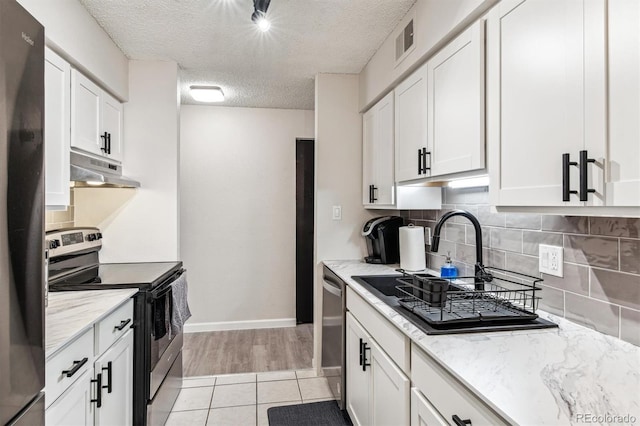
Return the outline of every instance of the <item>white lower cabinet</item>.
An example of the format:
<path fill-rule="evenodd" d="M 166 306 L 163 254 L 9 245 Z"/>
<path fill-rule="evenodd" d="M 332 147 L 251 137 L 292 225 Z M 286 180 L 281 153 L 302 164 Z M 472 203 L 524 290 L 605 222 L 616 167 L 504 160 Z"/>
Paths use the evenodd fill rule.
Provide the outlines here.
<path fill-rule="evenodd" d="M 105 426 L 110 425 L 128 425 L 132 423 L 133 415 L 132 409 L 133 371 L 133 330 L 130 329 L 118 342 L 103 354 L 94 364 L 94 372 L 101 375 L 102 390 L 101 395 L 101 407 L 96 409 L 95 418 L 95 425 Z"/>
<path fill-rule="evenodd" d="M 93 413 L 91 399 L 91 387 L 92 371 L 87 371 L 75 382 L 50 406 L 46 409 L 45 416 L 45 425 L 82 426 L 93 425 Z"/>
<path fill-rule="evenodd" d="M 133 301 L 129 300 L 110 315 L 103 319 L 46 361 L 46 385 L 45 389 L 46 407 L 45 416 L 47 426 L 73 426 L 77 425 L 120 426 L 132 425 L 133 420 L 133 329 L 129 328 L 129 322 L 122 321 L 123 326 L 113 325 L 114 318 L 126 318 L 133 309 Z M 118 338 L 109 342 L 110 346 L 97 344 L 101 341 L 99 330 L 112 329 Z M 125 329 L 124 334 L 118 334 Z"/>
<path fill-rule="evenodd" d="M 476 396 L 441 367 L 429 356 L 420 349 L 412 345 L 411 354 L 411 380 L 413 384 L 422 394 L 427 405 L 422 407 L 421 416 L 425 419 L 436 414 L 451 424 L 489 425 L 494 426 L 508 424 L 496 413 L 486 405 Z M 436 421 L 434 424 L 441 424 Z M 416 404 L 420 405 L 417 400 Z"/>
<path fill-rule="evenodd" d="M 409 380 L 404 374 L 384 352 L 367 331 L 358 322 L 353 315 L 349 312 L 346 319 L 347 375 L 347 410 L 355 425 L 405 425 L 409 423 L 409 398 L 410 384 Z"/>
<path fill-rule="evenodd" d="M 448 426 L 447 422 L 434 407 L 417 388 L 411 388 L 411 426 Z"/>

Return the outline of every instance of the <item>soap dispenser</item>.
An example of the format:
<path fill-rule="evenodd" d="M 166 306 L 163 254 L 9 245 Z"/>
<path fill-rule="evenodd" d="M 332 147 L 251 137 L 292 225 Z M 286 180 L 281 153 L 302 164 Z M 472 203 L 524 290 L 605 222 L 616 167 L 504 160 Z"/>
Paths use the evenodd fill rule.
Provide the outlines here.
<path fill-rule="evenodd" d="M 458 271 L 457 267 L 453 265 L 451 260 L 450 253 L 451 252 L 448 252 L 445 263 L 441 268 L 441 277 L 444 278 L 454 278 L 458 276 Z"/>

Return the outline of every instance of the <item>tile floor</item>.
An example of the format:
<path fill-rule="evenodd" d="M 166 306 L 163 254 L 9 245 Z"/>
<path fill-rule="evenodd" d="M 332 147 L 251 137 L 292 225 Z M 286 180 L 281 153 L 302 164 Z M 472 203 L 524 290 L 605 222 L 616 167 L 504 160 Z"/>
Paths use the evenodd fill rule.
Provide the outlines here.
<path fill-rule="evenodd" d="M 272 407 L 333 399 L 326 378 L 316 376 L 315 370 L 291 370 L 274 372 L 194 377 L 184 378 L 183 387 L 166 424 L 168 426 L 189 425 L 198 426 L 210 425 L 257 426 L 268 425 L 267 410 Z"/>

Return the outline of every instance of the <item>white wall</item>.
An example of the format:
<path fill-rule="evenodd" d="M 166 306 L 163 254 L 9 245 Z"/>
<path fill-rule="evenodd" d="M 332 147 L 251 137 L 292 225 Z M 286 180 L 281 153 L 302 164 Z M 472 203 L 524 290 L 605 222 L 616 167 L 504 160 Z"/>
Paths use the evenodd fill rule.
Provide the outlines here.
<path fill-rule="evenodd" d="M 77 0 L 17 0 L 26 9 L 45 27 L 46 43 L 63 56 L 76 67 L 89 76 L 121 100 L 127 100 L 129 96 L 128 71 L 128 59 L 95 20 Z"/>
<path fill-rule="evenodd" d="M 500 0 L 418 0 L 407 15 L 394 30 L 360 73 L 360 95 L 359 106 L 362 111 L 366 110 L 409 74 L 418 67 L 458 33 Z M 414 17 L 414 40 L 415 48 L 396 68 L 395 63 L 395 39 L 401 29 L 405 27 L 411 17 Z"/>
<path fill-rule="evenodd" d="M 295 325 L 295 219 L 296 199 L 295 188 L 296 138 L 312 138 L 314 126 L 313 111 L 184 105 L 181 112 L 181 169 L 180 194 L 182 258 L 189 273 L 189 302 L 193 316 L 187 325 L 187 331 L 200 331 L 216 329 Z"/>
<path fill-rule="evenodd" d="M 123 174 L 141 182 L 140 189 L 75 188 L 75 217 L 77 226 L 88 225 L 98 226 L 103 229 L 104 237 L 101 262 L 132 262 L 177 260 L 179 256 L 178 176 L 179 154 L 179 113 L 178 68 L 176 62 L 152 61 L 131 61 L 129 74 L 130 100 L 124 107 L 124 151 Z"/>
<path fill-rule="evenodd" d="M 322 260 L 339 259 L 362 259 L 366 253 L 366 244 L 360 233 L 364 222 L 377 214 L 364 210 L 362 203 L 362 120 L 358 105 L 359 83 L 358 75 L 332 74 L 317 74 L 315 85 L 316 150 L 315 248 L 315 274 L 314 359 L 317 366 L 320 355 L 320 347 L 322 315 Z M 342 206 L 342 220 L 332 220 L 332 208 L 335 204 Z"/>

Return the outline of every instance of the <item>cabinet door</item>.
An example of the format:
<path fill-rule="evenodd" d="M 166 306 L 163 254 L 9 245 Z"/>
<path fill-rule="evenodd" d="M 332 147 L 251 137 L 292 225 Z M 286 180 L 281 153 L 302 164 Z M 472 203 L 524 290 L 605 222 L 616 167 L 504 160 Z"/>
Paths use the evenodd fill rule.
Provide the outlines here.
<path fill-rule="evenodd" d="M 99 136 L 100 128 L 100 101 L 101 89 L 87 78 L 76 70 L 72 70 L 71 103 L 71 146 L 75 148 L 99 155 L 104 155 L 102 150 Z"/>
<path fill-rule="evenodd" d="M 599 151 L 604 145 L 604 56 L 602 48 L 604 11 L 602 0 L 568 1 L 544 0 L 508 0 L 500 3 L 489 16 L 487 41 L 488 57 L 488 88 L 490 119 L 488 129 L 493 160 L 497 166 L 492 175 L 491 189 L 493 202 L 499 205 L 555 206 L 581 205 L 577 196 L 572 194 L 570 202 L 563 202 L 562 191 L 563 176 L 562 155 L 569 152 L 572 161 L 578 161 L 579 151 L 595 144 Z M 579 190 L 578 168 L 571 166 L 570 189 Z M 589 148 L 593 156 L 599 155 L 594 148 Z"/>
<path fill-rule="evenodd" d="M 397 183 L 429 176 L 429 171 L 423 173 L 421 165 L 421 156 L 419 152 L 424 148 L 428 153 L 427 138 L 427 89 L 426 66 L 422 66 L 395 88 L 395 174 Z M 429 155 L 427 155 L 427 167 L 429 167 Z"/>
<path fill-rule="evenodd" d="M 347 313 L 346 324 L 346 373 L 347 377 L 346 390 L 347 394 L 346 396 L 347 410 L 354 425 L 370 425 L 370 399 L 369 395 L 370 387 L 370 370 L 363 371 L 360 354 L 361 354 L 361 342 L 368 343 L 370 339 L 365 331 L 349 312 Z"/>
<path fill-rule="evenodd" d="M 91 377 L 92 371 L 87 371 L 56 400 L 45 412 L 45 423 L 49 426 L 84 426 L 93 425 L 93 409 L 91 399 Z"/>
<path fill-rule="evenodd" d="M 70 171 L 69 160 L 70 141 L 71 135 L 70 130 L 71 120 L 70 116 L 71 88 L 71 69 L 69 63 L 47 48 L 45 52 L 45 123 L 44 130 L 46 143 L 45 148 L 45 186 L 46 190 L 45 201 L 47 206 L 68 206 L 70 199 L 69 175 Z"/>
<path fill-rule="evenodd" d="M 448 424 L 445 420 L 435 408 L 424 396 L 417 388 L 411 388 L 411 426 L 448 426 Z"/>
<path fill-rule="evenodd" d="M 636 0 L 608 0 L 609 36 L 609 150 L 607 186 L 607 205 L 618 206 L 640 206 L 640 119 L 640 48 L 640 3 Z"/>
<path fill-rule="evenodd" d="M 443 49 L 427 63 L 428 105 L 428 133 L 432 159 L 431 166 L 431 176 L 435 176 L 468 171 L 484 168 L 485 162 L 484 136 L 485 132 L 484 119 L 484 20 L 477 22 Z"/>
<path fill-rule="evenodd" d="M 371 425 L 405 425 L 409 424 L 410 402 L 410 381 L 403 373 L 372 339 L 368 344 L 370 347 L 370 354 L 366 354 L 370 363 L 371 377 Z"/>
<path fill-rule="evenodd" d="M 390 93 L 375 105 L 377 127 L 374 142 L 375 186 L 376 204 L 383 205 L 393 205 L 395 202 L 394 195 L 395 185 L 394 162 L 394 94 Z"/>
<path fill-rule="evenodd" d="M 373 204 L 373 199 L 372 188 L 375 183 L 375 167 L 374 150 L 376 126 L 376 119 L 375 115 L 376 111 L 375 107 L 373 107 L 363 115 L 363 191 L 362 195 L 363 205 L 368 205 Z"/>
<path fill-rule="evenodd" d="M 130 425 L 133 421 L 133 398 L 132 394 L 133 384 L 133 330 L 130 330 L 99 358 L 94 365 L 95 373 L 102 373 L 102 406 L 96 410 L 95 422 L 96 426 L 106 426 L 110 425 L 119 426 Z"/>
<path fill-rule="evenodd" d="M 118 161 L 122 161 L 123 147 L 122 148 L 123 120 L 123 109 L 122 104 L 116 99 L 102 91 L 101 102 L 101 136 L 106 132 L 108 136 L 108 149 L 107 156 L 112 159 Z"/>

